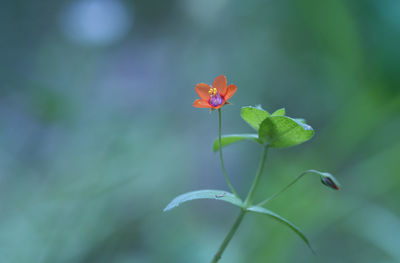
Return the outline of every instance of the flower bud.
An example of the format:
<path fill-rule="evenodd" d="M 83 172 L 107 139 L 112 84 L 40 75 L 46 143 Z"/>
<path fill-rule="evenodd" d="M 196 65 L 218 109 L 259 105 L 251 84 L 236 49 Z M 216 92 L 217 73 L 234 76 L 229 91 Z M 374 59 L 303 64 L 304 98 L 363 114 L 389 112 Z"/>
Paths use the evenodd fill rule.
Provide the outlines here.
<path fill-rule="evenodd" d="M 327 176 L 321 176 L 321 182 L 325 185 L 333 189 L 338 190 L 339 190 L 339 187 L 337 182 L 331 178 Z"/>

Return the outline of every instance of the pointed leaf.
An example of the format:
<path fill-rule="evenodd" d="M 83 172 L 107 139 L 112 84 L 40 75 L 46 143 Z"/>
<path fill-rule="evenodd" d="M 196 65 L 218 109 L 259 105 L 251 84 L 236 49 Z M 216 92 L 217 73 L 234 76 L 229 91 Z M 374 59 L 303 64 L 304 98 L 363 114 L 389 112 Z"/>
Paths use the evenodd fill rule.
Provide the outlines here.
<path fill-rule="evenodd" d="M 252 140 L 256 142 L 258 142 L 258 134 L 233 134 L 229 135 L 225 135 L 221 137 L 221 141 L 222 147 L 224 147 L 233 143 L 245 140 Z M 214 141 L 213 146 L 213 151 L 215 152 L 219 150 L 219 140 L 218 138 Z"/>
<path fill-rule="evenodd" d="M 219 190 L 197 190 L 199 191 L 194 191 L 190 192 L 180 195 L 175 198 L 164 208 L 164 212 L 172 209 L 176 207 L 185 202 L 198 199 L 211 199 L 225 201 L 240 207 L 243 207 L 243 202 L 233 194 L 225 191 Z"/>
<path fill-rule="evenodd" d="M 247 106 L 242 108 L 241 113 L 241 117 L 253 128 L 257 131 L 259 130 L 260 125 L 266 118 L 270 116 L 270 114 L 259 106 L 254 107 L 250 106 Z"/>
<path fill-rule="evenodd" d="M 265 143 L 269 144 L 270 147 L 277 148 L 284 148 L 294 146 L 302 143 L 308 140 L 313 136 L 314 132 L 311 126 L 288 117 L 284 116 L 272 116 L 265 119 L 260 126 L 259 133 L 259 140 Z"/>
<path fill-rule="evenodd" d="M 284 116 L 285 114 L 285 108 L 282 108 L 275 111 L 275 112 L 270 115 L 272 116 Z"/>
<path fill-rule="evenodd" d="M 275 213 L 269 210 L 259 206 L 253 206 L 246 209 L 249 211 L 266 215 L 291 228 L 307 245 L 312 251 L 314 253 L 315 253 L 309 241 L 299 228 L 292 223 L 286 219 Z"/>

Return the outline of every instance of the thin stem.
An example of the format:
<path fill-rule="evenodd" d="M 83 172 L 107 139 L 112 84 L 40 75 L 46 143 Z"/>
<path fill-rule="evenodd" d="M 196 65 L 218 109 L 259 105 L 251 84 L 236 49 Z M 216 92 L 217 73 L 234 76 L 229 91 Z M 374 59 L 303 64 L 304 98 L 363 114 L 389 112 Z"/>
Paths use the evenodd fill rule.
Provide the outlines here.
<path fill-rule="evenodd" d="M 222 148 L 221 130 L 221 109 L 218 109 L 219 117 L 219 152 L 221 165 L 223 172 L 223 174 L 227 183 L 229 188 L 234 195 L 240 199 L 237 193 L 230 182 L 227 176 L 227 174 L 224 163 L 223 159 Z"/>
<path fill-rule="evenodd" d="M 253 200 L 254 195 L 264 169 L 265 163 L 267 158 L 268 146 L 265 146 L 263 150 L 263 151 L 259 166 L 257 173 L 252 185 L 245 202 L 245 206 L 248 207 L 250 206 Z"/>
<path fill-rule="evenodd" d="M 221 258 L 222 254 L 232 238 L 239 226 L 246 212 L 246 210 L 242 209 L 236 220 L 230 230 L 228 234 L 225 238 L 219 249 L 213 258 L 211 262 L 214 263 L 219 262 L 217 261 Z"/>
<path fill-rule="evenodd" d="M 260 162 L 260 163 L 255 179 L 246 199 L 245 204 L 245 208 L 242 208 L 241 211 L 234 224 L 231 228 L 228 234 L 224 240 L 216 254 L 211 262 L 216 263 L 221 258 L 222 254 L 232 238 L 240 224 L 241 223 L 244 216 L 247 211 L 248 210 L 245 209 L 250 206 L 256 189 L 264 169 L 264 167 L 267 157 L 268 146 L 265 146 L 263 150 L 262 156 Z M 220 139 L 220 150 L 221 148 L 221 137 L 219 137 Z M 221 155 L 221 161 L 222 159 L 222 153 Z"/>
<path fill-rule="evenodd" d="M 284 192 L 299 180 L 305 175 L 309 173 L 314 173 L 314 170 L 307 170 L 302 173 L 286 186 L 283 189 L 276 193 L 271 196 L 272 197 L 267 198 L 258 204 L 257 205 L 257 206 L 261 206 L 265 204 L 276 197 Z"/>

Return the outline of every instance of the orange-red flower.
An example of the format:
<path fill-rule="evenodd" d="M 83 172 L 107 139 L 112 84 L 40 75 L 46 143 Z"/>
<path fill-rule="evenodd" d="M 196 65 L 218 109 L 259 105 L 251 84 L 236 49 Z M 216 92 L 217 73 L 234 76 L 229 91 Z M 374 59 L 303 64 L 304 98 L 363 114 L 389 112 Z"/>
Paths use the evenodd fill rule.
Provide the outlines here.
<path fill-rule="evenodd" d="M 227 81 L 225 76 L 221 75 L 213 81 L 212 87 L 209 85 L 204 83 L 200 83 L 196 85 L 195 89 L 201 99 L 194 100 L 193 106 L 199 108 L 203 108 L 218 109 L 225 104 L 227 104 L 229 99 L 233 96 L 237 89 L 236 85 L 230 84 L 232 85 L 227 86 Z"/>

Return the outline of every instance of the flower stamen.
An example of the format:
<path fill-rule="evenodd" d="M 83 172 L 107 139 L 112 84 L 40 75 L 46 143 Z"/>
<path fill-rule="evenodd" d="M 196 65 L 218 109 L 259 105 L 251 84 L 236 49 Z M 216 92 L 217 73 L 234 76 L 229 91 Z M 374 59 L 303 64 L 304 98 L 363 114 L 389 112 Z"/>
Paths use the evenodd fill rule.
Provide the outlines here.
<path fill-rule="evenodd" d="M 210 96 L 211 97 L 212 97 L 216 96 L 217 92 L 217 89 L 215 88 L 210 88 L 208 92 Z"/>

